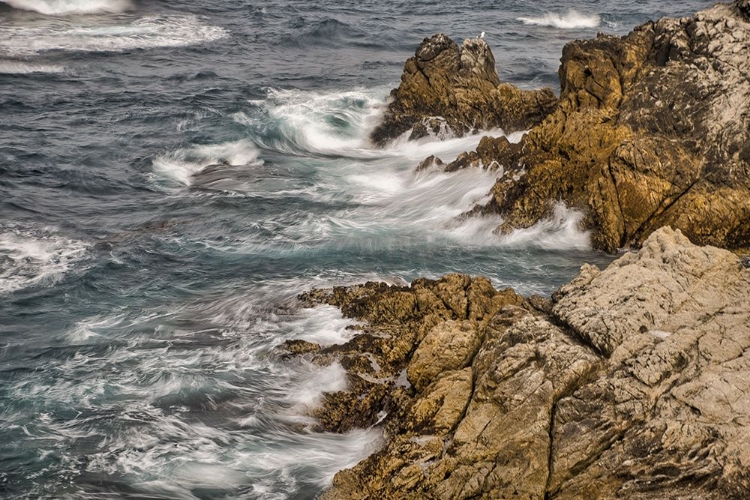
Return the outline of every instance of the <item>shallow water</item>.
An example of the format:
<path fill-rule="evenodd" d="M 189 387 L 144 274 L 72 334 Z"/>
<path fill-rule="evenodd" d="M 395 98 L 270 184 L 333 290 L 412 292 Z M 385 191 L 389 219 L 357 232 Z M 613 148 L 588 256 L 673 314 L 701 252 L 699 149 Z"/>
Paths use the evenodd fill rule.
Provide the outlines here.
<path fill-rule="evenodd" d="M 559 53 L 565 41 L 606 32 L 621 34 L 646 19 L 689 13 L 711 2 L 683 1 L 666 6 L 656 1 L 537 3 L 471 1 L 442 3 L 412 2 L 259 2 L 219 0 L 210 3 L 83 0 L 0 0 L 0 409 L 0 496 L 64 498 L 311 498 L 328 485 L 335 471 L 353 464 L 378 447 L 381 437 L 377 428 L 340 435 L 312 433 L 306 413 L 324 390 L 339 390 L 346 384 L 340 366 L 322 369 L 300 360 L 282 360 L 272 350 L 286 339 L 301 338 L 328 344 L 347 339 L 349 323 L 334 308 L 298 309 L 293 297 L 308 288 L 380 279 L 395 283 L 457 271 L 488 276 L 496 286 L 512 286 L 522 293 L 547 293 L 574 276 L 582 261 L 606 264 L 612 258 L 589 249 L 588 235 L 576 229 L 577 214 L 560 207 L 553 218 L 529 230 L 502 237 L 492 234 L 500 219 L 457 221 L 455 217 L 486 197 L 497 173 L 478 170 L 415 173 L 416 164 L 433 153 L 447 160 L 475 146 L 480 137 L 434 137 L 419 142 L 397 141 L 385 150 L 371 150 L 366 140 L 405 61 L 422 38 L 440 30 L 458 39 L 484 32 L 496 55 L 501 78 L 526 88 L 555 85 Z"/>

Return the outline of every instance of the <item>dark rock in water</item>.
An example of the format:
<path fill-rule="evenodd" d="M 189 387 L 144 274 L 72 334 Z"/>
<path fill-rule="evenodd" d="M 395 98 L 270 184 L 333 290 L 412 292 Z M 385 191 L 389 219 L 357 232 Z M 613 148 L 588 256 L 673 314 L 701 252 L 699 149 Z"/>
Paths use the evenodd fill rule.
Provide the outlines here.
<path fill-rule="evenodd" d="M 418 166 L 416 170 L 418 172 L 424 171 L 433 168 L 443 168 L 445 165 L 443 161 L 439 158 L 433 155 L 431 155 L 421 162 Z"/>
<path fill-rule="evenodd" d="M 556 203 L 561 202 L 586 213 L 584 225 L 593 231 L 594 246 L 609 251 L 641 244 L 651 232 L 665 225 L 681 229 L 694 242 L 732 248 L 750 248 L 750 23 L 747 18 L 748 2 L 743 0 L 732 5 L 721 4 L 684 19 L 664 19 L 642 25 L 625 37 L 599 35 L 595 40 L 575 41 L 565 46 L 560 69 L 561 95 L 558 107 L 517 144 L 511 144 L 504 138 L 484 138 L 475 152 L 464 153 L 445 169 L 450 171 L 469 166 L 501 165 L 504 173 L 492 189 L 493 200 L 471 213 L 501 213 L 505 222 L 498 230 L 503 233 L 529 227 L 550 216 Z"/>
<path fill-rule="evenodd" d="M 304 295 L 308 305 L 319 299 L 338 306 L 348 315 L 366 321 L 362 334 L 345 345 L 328 349 L 329 361 L 340 359 L 355 382 L 348 393 L 336 393 L 318 414 L 325 428 L 340 431 L 385 420 L 386 446 L 351 469 L 339 472 L 324 499 L 511 498 L 749 499 L 750 493 L 750 380 L 750 270 L 743 268 L 737 256 L 719 248 L 694 246 L 678 232 L 665 227 L 651 234 L 639 253 L 626 254 L 603 271 L 585 264 L 578 277 L 555 293 L 552 303 L 538 297 L 525 301 L 511 290 L 496 291 L 486 279 L 453 274 L 438 280 L 415 280 L 410 288 L 373 284 Z M 412 386 L 395 382 L 406 377 Z"/>
<path fill-rule="evenodd" d="M 557 99 L 551 89 L 524 91 L 507 84 L 501 84 L 495 66 L 495 59 L 487 43 L 479 38 L 465 40 L 461 47 L 445 35 L 439 34 L 423 41 L 412 58 L 407 60 L 399 87 L 391 92 L 391 100 L 382 123 L 374 130 L 371 138 L 375 144 L 382 145 L 410 130 L 410 138 L 415 139 L 429 135 L 451 134 L 460 136 L 479 129 L 501 128 L 507 132 L 525 130 L 538 123 L 555 108 Z"/>
<path fill-rule="evenodd" d="M 300 339 L 286 340 L 280 347 L 284 351 L 286 355 L 298 355 L 316 352 L 322 348 L 319 344 Z"/>

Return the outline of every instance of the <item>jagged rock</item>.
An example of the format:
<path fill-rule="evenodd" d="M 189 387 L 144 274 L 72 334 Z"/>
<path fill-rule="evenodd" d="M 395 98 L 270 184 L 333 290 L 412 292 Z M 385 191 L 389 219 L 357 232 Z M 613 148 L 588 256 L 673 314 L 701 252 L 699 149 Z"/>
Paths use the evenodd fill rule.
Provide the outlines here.
<path fill-rule="evenodd" d="M 652 233 L 638 253 L 626 254 L 603 271 L 584 265 L 578 277 L 553 295 L 552 306 L 537 297 L 535 306 L 507 290 L 497 293 L 485 279 L 454 275 L 436 281 L 418 280 L 403 288 L 372 284 L 332 292 L 307 294 L 329 302 L 335 296 L 344 309 L 350 300 L 359 304 L 346 309 L 370 318 L 362 334 L 390 331 L 390 340 L 409 336 L 413 345 L 395 365 L 383 360 L 384 374 L 394 378 L 407 367 L 414 387 L 363 384 L 349 394 L 350 413 L 361 412 L 363 400 L 378 401 L 375 407 L 364 405 L 365 415 L 385 410 L 386 446 L 351 469 L 339 472 L 324 499 L 602 498 L 635 498 L 738 499 L 750 497 L 750 344 L 750 270 L 743 267 L 740 258 L 722 249 L 694 246 L 680 232 L 665 228 Z M 370 315 L 374 311 L 389 311 L 368 300 L 389 302 L 406 293 L 416 297 L 406 323 L 391 315 Z M 367 341 L 359 345 L 379 359 Z M 358 351 L 352 346 L 340 350 L 352 356 Z M 365 369 L 355 363 L 350 373 Z"/>
<path fill-rule="evenodd" d="M 445 166 L 444 162 L 439 158 L 433 155 L 431 155 L 421 162 L 418 166 L 416 170 L 417 172 L 421 172 L 433 168 L 444 168 Z"/>
<path fill-rule="evenodd" d="M 556 105 L 557 99 L 550 88 L 537 91 L 524 91 L 507 84 L 501 84 L 495 66 L 495 59 L 487 43 L 481 38 L 466 39 L 461 47 L 445 35 L 439 34 L 423 41 L 414 55 L 406 62 L 399 87 L 391 92 L 391 100 L 381 123 L 373 132 L 371 138 L 375 144 L 381 145 L 411 130 L 410 138 L 415 139 L 429 135 L 439 136 L 448 134 L 461 136 L 479 129 L 502 128 L 507 132 L 525 130 L 540 122 Z"/>
<path fill-rule="evenodd" d="M 599 35 L 596 39 L 572 42 L 564 47 L 560 69 L 561 95 L 558 107 L 516 145 L 503 138 L 484 138 L 475 152 L 463 154 L 445 168 L 449 171 L 470 166 L 502 168 L 502 173 L 492 190 L 492 200 L 485 206 L 475 208 L 470 214 L 501 213 L 504 220 L 499 232 L 529 227 L 550 216 L 559 201 L 586 214 L 584 225 L 593 231 L 594 246 L 609 251 L 641 243 L 657 228 L 668 225 L 681 229 L 691 240 L 734 249 L 750 247 L 750 25 L 746 0 L 729 5 L 721 4 L 684 19 L 664 19 L 642 25 L 625 37 Z"/>
<path fill-rule="evenodd" d="M 281 350 L 286 351 L 286 354 L 291 355 L 297 355 L 310 353 L 318 351 L 321 347 L 319 344 L 299 339 L 294 339 L 285 341 L 280 348 Z"/>

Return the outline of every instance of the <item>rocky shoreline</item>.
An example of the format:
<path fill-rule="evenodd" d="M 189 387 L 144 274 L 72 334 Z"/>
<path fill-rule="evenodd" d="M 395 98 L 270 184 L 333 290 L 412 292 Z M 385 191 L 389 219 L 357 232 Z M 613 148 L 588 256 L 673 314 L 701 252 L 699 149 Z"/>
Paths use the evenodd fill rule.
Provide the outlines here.
<path fill-rule="evenodd" d="M 491 168 L 499 172 L 490 202 L 463 215 L 470 218 L 496 212 L 504 218 L 499 233 L 529 227 L 548 217 L 559 202 L 583 212 L 595 247 L 609 251 L 634 247 L 604 270 L 585 264 L 576 278 L 549 297 L 522 297 L 510 289 L 496 290 L 486 278 L 453 274 L 436 280 L 418 279 L 406 287 L 375 283 L 306 292 L 298 298 L 305 307 L 332 304 L 357 323 L 358 335 L 345 344 L 323 348 L 305 341 L 287 341 L 286 351 L 323 365 L 339 362 L 348 373 L 349 390 L 325 394 L 315 413 L 320 431 L 343 432 L 359 427 L 383 426 L 386 445 L 353 468 L 339 472 L 323 499 L 565 499 L 569 498 L 704 499 L 750 498 L 750 337 L 750 268 L 734 251 L 750 248 L 750 0 L 718 5 L 685 19 L 665 19 L 638 27 L 629 36 L 570 42 L 562 53 L 560 98 L 549 89 L 528 92 L 498 81 L 493 54 L 483 39 L 466 40 L 461 47 L 442 34 L 425 40 L 406 64 L 400 87 L 394 90 L 382 124 L 373 132 L 372 142 L 381 146 L 395 137 L 474 133 L 478 129 L 529 130 L 518 145 L 503 138 L 483 137 L 477 149 L 447 163 L 431 156 L 419 169 Z"/>
<path fill-rule="evenodd" d="M 372 134 L 373 143 L 380 144 L 409 132 L 411 139 L 447 131 L 456 136 L 499 126 L 508 132 L 530 129 L 519 144 L 511 144 L 503 137 L 484 137 L 475 151 L 464 153 L 454 160 L 429 158 L 421 168 L 437 167 L 450 171 L 469 167 L 498 169 L 501 173 L 492 190 L 492 201 L 467 213 L 467 217 L 496 213 L 504 218 L 499 233 L 530 227 L 552 216 L 558 202 L 585 213 L 584 228 L 592 230 L 594 247 L 611 252 L 640 244 L 655 230 L 666 225 L 679 229 L 695 243 L 744 250 L 750 249 L 750 17 L 747 0 L 738 0 L 731 4 L 719 4 L 688 18 L 645 23 L 625 37 L 600 35 L 595 39 L 567 43 L 561 56 L 559 100 L 550 89 L 525 91 L 499 81 L 491 51 L 484 39 L 469 39 L 460 47 L 442 34 L 425 40 L 405 65 L 400 86 L 394 90 L 382 124 Z"/>
<path fill-rule="evenodd" d="M 548 299 L 538 296 L 523 298 L 510 289 L 496 291 L 486 278 L 451 274 L 438 280 L 417 279 L 409 286 L 391 286 L 381 283 L 312 291 L 299 296 L 304 305 L 333 304 L 346 316 L 364 322 L 358 335 L 345 344 L 325 348 L 292 340 L 287 348 L 322 364 L 340 362 L 348 372 L 349 390 L 327 394 L 316 412 L 321 430 L 343 432 L 355 428 L 383 424 L 387 445 L 352 469 L 339 472 L 323 499 L 496 498 L 629 498 L 738 499 L 750 496 L 750 355 L 750 272 L 735 254 L 718 248 L 693 246 L 680 232 L 665 228 L 652 233 L 638 253 L 627 253 L 603 271 L 585 264 L 578 276 Z"/>

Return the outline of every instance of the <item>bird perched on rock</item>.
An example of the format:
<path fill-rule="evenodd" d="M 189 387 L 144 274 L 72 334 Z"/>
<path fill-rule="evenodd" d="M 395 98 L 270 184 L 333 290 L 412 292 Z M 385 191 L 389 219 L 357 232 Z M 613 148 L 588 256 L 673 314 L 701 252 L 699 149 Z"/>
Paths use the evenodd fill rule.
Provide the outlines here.
<path fill-rule="evenodd" d="M 485 35 L 485 33 L 486 32 L 482 31 L 479 36 L 480 39 L 483 39 Z"/>

